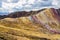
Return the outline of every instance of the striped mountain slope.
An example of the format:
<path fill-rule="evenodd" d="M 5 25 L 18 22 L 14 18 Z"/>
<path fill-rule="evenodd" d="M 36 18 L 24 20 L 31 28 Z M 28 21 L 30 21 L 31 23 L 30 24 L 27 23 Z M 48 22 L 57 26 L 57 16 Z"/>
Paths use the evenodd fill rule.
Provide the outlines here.
<path fill-rule="evenodd" d="M 60 33 L 59 33 L 59 29 L 60 29 L 60 21 L 59 20 L 60 20 L 60 13 L 59 12 L 60 9 L 53 9 L 52 7 L 51 9 L 47 9 L 43 11 L 36 14 L 36 15 L 33 15 L 33 16 L 19 17 L 19 18 L 5 18 L 0 20 L 0 38 L 1 40 L 12 40 L 13 39 L 13 40 L 60 40 Z M 54 31 L 54 28 L 56 31 Z M 48 25 L 47 27 L 46 25 Z M 53 31 L 51 29 L 53 29 Z M 36 18 L 36 17 L 38 17 Z M 48 27 L 48 26 L 50 26 Z M 56 12 L 57 12 L 57 13 Z M 30 19 L 31 18 L 31 19 Z M 57 32 L 56 32 L 57 31 Z M 7 36 L 6 35 L 7 35 Z"/>

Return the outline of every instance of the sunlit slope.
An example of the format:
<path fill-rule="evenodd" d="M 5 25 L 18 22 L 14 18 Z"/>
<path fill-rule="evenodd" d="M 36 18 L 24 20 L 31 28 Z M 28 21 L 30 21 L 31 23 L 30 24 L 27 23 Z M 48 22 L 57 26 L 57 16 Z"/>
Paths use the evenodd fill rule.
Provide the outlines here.
<path fill-rule="evenodd" d="M 17 40 L 15 39 L 20 40 L 20 39 L 25 40 L 29 40 L 33 39 L 31 40 L 35 39 L 38 40 L 43 38 L 43 39 L 47 38 L 46 39 L 56 40 L 54 39 L 59 39 L 60 37 L 60 35 L 56 34 L 57 35 L 53 34 L 54 35 L 50 34 L 46 34 L 33 31 L 23 30 L 25 29 L 19 29 L 13 28 L 2 26 L 0 25 L 1 26 L 0 29 L 0 38 L 5 38 L 3 39 L 12 40 L 10 39 Z"/>
<path fill-rule="evenodd" d="M 35 15 L 38 16 L 39 20 L 40 20 L 44 23 L 47 24 L 53 28 L 59 29 L 58 28 L 60 29 L 60 20 L 59 22 L 60 16 L 57 17 L 56 13 L 54 13 L 52 9 L 47 9 L 44 11 L 39 13 L 41 14 L 39 14 Z M 57 12 L 57 14 L 58 14 L 58 13 Z M 58 20 L 58 18 L 59 18 L 59 19 Z"/>
<path fill-rule="evenodd" d="M 13 40 L 11 39 L 16 40 L 49 40 L 47 39 L 54 40 L 58 40 L 56 39 L 60 40 L 60 34 L 56 34 L 52 33 L 45 28 L 40 24 L 33 22 L 30 20 L 29 21 L 29 17 L 21 17 L 19 18 L 7 18 L 0 20 L 0 38 L 4 40 L 4 39 L 9 40 Z M 60 29 L 60 24 L 58 20 L 56 20 L 58 19 L 54 17 L 54 14 L 52 14 L 51 9 L 46 9 L 45 11 L 41 12 L 38 14 L 37 13 L 38 18 L 41 18 L 39 20 L 43 21 L 44 23 L 49 25 L 54 29 L 55 28 L 56 29 Z M 45 12 L 45 13 L 44 14 L 44 12 Z M 52 22 L 53 22 L 53 23 L 52 24 Z M 6 35 L 7 35 L 7 36 L 6 37 Z"/>
<path fill-rule="evenodd" d="M 39 27 L 39 25 L 38 26 L 36 24 L 34 24 L 32 22 L 29 22 L 29 20 L 25 20 L 26 18 L 23 18 L 22 19 L 20 18 L 18 19 L 18 21 L 13 21 L 13 22 L 11 21 L 12 19 L 11 20 L 9 19 L 10 21 L 8 21 L 5 19 L 5 20 L 1 20 L 1 22 L 0 23 L 2 24 L 0 26 L 3 25 L 2 27 L 0 27 L 1 29 L 0 29 L 0 32 L 7 33 L 7 34 L 16 35 L 16 36 L 23 37 L 23 40 L 25 36 L 27 39 L 28 40 L 28 38 L 33 40 L 33 39 L 37 39 L 37 40 L 41 39 L 42 37 L 45 38 L 45 36 L 40 37 L 41 34 L 44 35 L 44 34 L 41 33 L 41 32 L 43 32 L 42 28 Z M 24 19 L 25 21 L 23 21 Z M 19 21 L 21 22 L 19 23 Z M 6 23 L 8 23 L 6 24 Z M 22 20 L 23 19 L 23 20 Z M 26 22 L 27 22 L 27 23 Z M 39 27 L 39 28 L 38 27 Z M 40 33 L 41 33 L 41 34 Z M 48 35 L 47 36 L 48 36 Z"/>

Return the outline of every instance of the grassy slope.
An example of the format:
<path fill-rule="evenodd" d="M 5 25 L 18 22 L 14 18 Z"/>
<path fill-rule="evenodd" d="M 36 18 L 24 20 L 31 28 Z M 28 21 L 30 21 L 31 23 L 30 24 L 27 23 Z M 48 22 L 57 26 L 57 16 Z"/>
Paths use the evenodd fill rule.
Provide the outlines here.
<path fill-rule="evenodd" d="M 2 38 L 8 40 L 13 40 L 11 39 L 15 40 L 47 40 L 45 38 L 53 40 L 55 40 L 59 39 L 60 40 L 60 35 L 58 34 L 54 34 L 50 33 L 47 29 L 44 28 L 40 25 L 32 22 L 27 18 L 29 17 L 22 17 L 20 18 L 14 19 L 8 18 L 1 20 L 0 21 L 0 38 Z M 54 28 L 54 27 L 51 23 L 51 27 Z M 57 26 L 57 30 L 59 27 L 60 26 Z M 41 15 L 43 14 L 39 15 L 42 17 Z M 52 20 L 54 20 L 53 17 Z M 56 28 L 56 27 L 55 26 L 55 28 Z M 7 36 L 6 37 L 6 35 L 7 35 Z M 44 39 L 42 39 L 42 38 L 43 38 Z"/>

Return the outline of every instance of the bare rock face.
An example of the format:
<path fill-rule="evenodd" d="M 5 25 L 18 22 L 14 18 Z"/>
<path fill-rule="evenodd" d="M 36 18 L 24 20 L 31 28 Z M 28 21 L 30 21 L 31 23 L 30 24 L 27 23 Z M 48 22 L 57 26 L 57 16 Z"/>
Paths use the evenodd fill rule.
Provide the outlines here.
<path fill-rule="evenodd" d="M 54 8 L 45 9 L 46 10 L 40 11 L 40 10 L 37 12 L 37 11 L 33 12 L 32 11 L 31 12 L 26 12 L 24 11 L 24 12 L 15 12 L 15 13 L 11 13 L 11 14 L 9 14 L 9 16 L 6 16 L 6 18 L 5 19 L 0 20 L 0 38 L 1 40 L 60 40 L 60 12 L 59 11 L 60 11 L 60 9 L 54 9 Z M 31 15 L 33 13 L 33 15 Z M 28 16 L 27 14 L 29 14 Z M 20 16 L 21 14 L 22 16 Z M 35 14 L 35 13 L 37 13 Z M 25 14 L 23 15 L 23 14 Z M 19 14 L 20 13 L 20 14 Z M 30 14 L 31 13 L 31 14 Z M 14 15 L 14 16 L 13 15 Z"/>
<path fill-rule="evenodd" d="M 60 18 L 60 9 L 52 9 L 54 8 L 51 9 L 54 14 L 54 16 L 59 22 Z"/>

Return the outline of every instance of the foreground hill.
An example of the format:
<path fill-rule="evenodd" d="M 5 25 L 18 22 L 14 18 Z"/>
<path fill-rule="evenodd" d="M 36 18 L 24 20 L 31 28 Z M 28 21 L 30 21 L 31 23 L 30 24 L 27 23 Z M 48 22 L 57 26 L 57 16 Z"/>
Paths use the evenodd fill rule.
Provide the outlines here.
<path fill-rule="evenodd" d="M 47 9 L 43 11 L 36 14 L 37 18 L 41 21 L 41 24 L 37 23 L 36 24 L 36 20 L 34 21 L 35 20 L 31 19 L 30 20 L 31 16 L 22 17 L 18 18 L 9 18 L 1 19 L 0 22 L 0 39 L 3 40 L 60 40 L 60 35 L 59 31 L 57 32 L 51 31 L 47 29 L 43 24 L 42 26 L 42 21 L 44 25 L 45 24 L 46 24 L 50 26 L 50 28 L 55 29 L 56 29 L 56 31 L 60 29 L 60 20 L 59 22 L 60 18 L 60 15 L 57 15 L 60 14 L 60 13 L 57 14 L 56 16 L 56 11 L 54 14 L 54 10 L 56 9 Z M 35 16 L 34 14 L 33 16 Z"/>

